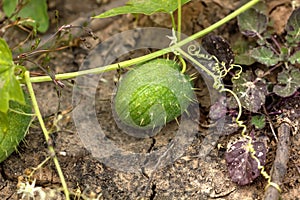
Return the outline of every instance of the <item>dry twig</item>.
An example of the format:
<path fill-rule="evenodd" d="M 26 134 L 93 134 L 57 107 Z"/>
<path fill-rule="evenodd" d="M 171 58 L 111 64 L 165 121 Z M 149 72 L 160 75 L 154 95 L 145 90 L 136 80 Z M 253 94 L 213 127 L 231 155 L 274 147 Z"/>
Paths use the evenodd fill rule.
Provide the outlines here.
<path fill-rule="evenodd" d="M 287 164 L 289 159 L 290 141 L 290 133 L 291 129 L 289 124 L 285 122 L 283 122 L 280 126 L 278 130 L 278 142 L 275 160 L 271 171 L 271 180 L 278 185 L 281 186 L 284 177 L 287 171 Z M 280 192 L 274 187 L 271 186 L 266 189 L 264 200 L 278 200 L 280 197 Z"/>

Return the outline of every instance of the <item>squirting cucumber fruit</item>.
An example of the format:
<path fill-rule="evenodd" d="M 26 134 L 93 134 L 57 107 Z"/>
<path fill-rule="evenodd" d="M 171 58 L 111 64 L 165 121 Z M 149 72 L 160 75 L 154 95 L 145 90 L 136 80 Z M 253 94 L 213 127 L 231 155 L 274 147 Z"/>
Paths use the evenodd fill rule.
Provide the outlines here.
<path fill-rule="evenodd" d="M 30 102 L 30 101 L 26 95 L 25 96 L 26 100 L 26 104 L 24 105 L 18 103 L 10 100 L 9 107 L 12 109 L 8 111 L 7 116 L 7 121 L 0 121 L 0 162 L 4 161 L 10 154 L 16 150 L 20 142 L 24 137 L 33 116 L 21 114 L 24 113 L 30 114 L 32 112 L 32 108 Z M 4 124 L 4 123 L 8 123 L 9 124 Z M 13 112 L 16 111 L 18 112 Z M 7 128 L 2 128 L 5 127 Z"/>
<path fill-rule="evenodd" d="M 164 125 L 178 117 L 185 111 L 194 98 L 194 94 L 189 76 L 181 73 L 180 71 L 180 67 L 175 61 L 166 59 L 156 59 L 140 65 L 131 70 L 120 80 L 114 99 L 114 106 L 115 112 L 122 123 L 135 128 L 149 129 Z"/>

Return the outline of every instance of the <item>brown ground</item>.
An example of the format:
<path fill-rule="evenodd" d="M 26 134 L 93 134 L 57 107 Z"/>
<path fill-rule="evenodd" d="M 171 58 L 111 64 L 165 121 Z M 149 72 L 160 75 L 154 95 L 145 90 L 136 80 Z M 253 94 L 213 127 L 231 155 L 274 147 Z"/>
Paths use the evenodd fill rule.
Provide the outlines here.
<path fill-rule="evenodd" d="M 98 199 L 139 199 L 143 196 L 147 199 L 229 199 L 233 200 L 246 199 L 263 199 L 264 189 L 267 181 L 261 176 L 251 184 L 246 186 L 240 186 L 230 181 L 227 171 L 224 156 L 225 148 L 215 149 L 204 159 L 199 157 L 203 138 L 211 133 L 203 129 L 197 133 L 192 143 L 185 151 L 184 155 L 173 163 L 155 171 L 152 175 L 148 172 L 143 173 L 139 171 L 132 173 L 119 171 L 106 166 L 93 157 L 86 149 L 82 143 L 75 128 L 71 113 L 72 103 L 72 82 L 63 81 L 66 86 L 62 91 L 61 99 L 59 99 L 53 83 L 35 83 L 34 87 L 40 108 L 49 129 L 54 132 L 51 136 L 70 191 L 75 194 L 74 199 L 78 199 L 81 193 L 87 197 L 102 196 Z M 77 71 L 82 62 L 93 46 L 116 33 L 136 27 L 146 27 L 150 26 L 169 27 L 170 23 L 168 16 L 161 14 L 157 14 L 150 17 L 141 16 L 137 22 L 129 15 L 102 20 L 98 19 L 92 21 L 91 27 L 94 33 L 100 39 L 94 40 L 87 36 L 83 38 L 87 40 L 76 46 L 51 55 L 50 67 L 57 73 Z M 14 153 L 5 161 L 1 163 L 0 186 L 0 199 L 20 199 L 21 195 L 16 194 L 19 177 L 26 175 L 27 171 L 38 166 L 48 155 L 45 139 L 36 120 L 19 149 L 19 153 Z M 100 84 L 104 92 L 99 96 L 100 100 L 96 105 L 97 113 L 105 113 L 98 116 L 99 121 L 105 128 L 111 139 L 117 142 L 119 146 L 129 151 L 146 151 L 150 148 L 160 148 L 168 144 L 170 133 L 176 123 L 169 125 L 170 130 L 165 134 L 157 136 L 155 142 L 151 139 L 128 141 L 124 142 L 126 138 L 114 133 L 116 127 L 110 112 L 110 96 L 114 86 L 114 77 L 118 76 L 117 72 L 106 73 L 103 77 L 107 82 Z M 232 11 L 240 4 L 236 1 L 222 0 L 205 1 L 195 0 L 184 7 L 182 32 L 189 35 L 203 29 Z M 60 14 L 59 25 L 86 22 L 91 12 L 99 13 L 106 9 L 124 4 L 124 0 L 99 3 L 93 0 L 67 0 L 62 2 L 49 0 L 49 13 L 53 18 L 53 10 L 58 9 Z M 292 134 L 291 141 L 290 159 L 286 176 L 283 181 L 282 191 L 282 199 L 300 199 L 300 136 L 299 131 Z M 34 174 L 37 187 L 41 187 L 47 194 L 47 199 L 63 199 L 60 182 L 53 161 L 49 161 Z M 233 39 L 231 34 L 237 32 L 236 20 L 234 20 L 214 31 L 229 40 Z M 273 13 L 275 22 L 277 16 L 287 16 L 288 4 L 283 0 L 279 4 L 271 2 L 269 6 L 276 7 L 277 15 Z M 269 173 L 275 155 L 276 143 L 272 138 L 269 142 L 269 151 L 266 169 Z M 299 108 L 299 99 L 294 99 L 286 109 Z M 226 146 L 230 136 L 224 136 L 217 142 L 221 145 Z M 203 114 L 207 114 L 208 105 L 205 100 L 199 100 L 203 103 L 202 108 Z M 52 27 L 46 35 L 52 34 L 56 28 L 52 19 Z M 77 37 L 83 34 L 79 31 L 72 33 Z M 294 119 L 294 123 L 299 123 L 299 119 Z M 201 115 L 201 119 L 205 121 L 205 116 Z M 59 100 L 61 104 L 57 113 Z M 207 93 L 205 88 L 200 92 Z M 56 114 L 62 117 L 59 121 Z M 281 25 L 277 26 L 279 33 Z M 267 129 L 260 132 L 265 133 Z M 204 83 L 199 81 L 199 85 Z"/>

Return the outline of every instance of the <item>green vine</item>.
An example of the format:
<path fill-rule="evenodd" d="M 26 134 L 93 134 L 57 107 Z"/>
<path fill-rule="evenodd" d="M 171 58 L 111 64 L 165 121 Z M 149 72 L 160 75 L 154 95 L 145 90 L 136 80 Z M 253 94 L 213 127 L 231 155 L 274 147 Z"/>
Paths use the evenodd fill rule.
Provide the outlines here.
<path fill-rule="evenodd" d="M 247 10 L 260 1 L 258 0 L 252 0 L 219 21 L 205 29 L 192 35 L 185 39 L 181 40 L 181 0 L 178 1 L 177 38 L 175 34 L 176 27 L 175 20 L 172 12 L 170 13 L 172 21 L 172 26 L 174 31 L 172 36 L 170 36 L 171 42 L 170 46 L 164 49 L 140 57 L 114 64 L 103 66 L 103 67 L 86 70 L 55 75 L 55 80 L 60 80 L 73 78 L 89 74 L 96 74 L 128 67 L 133 65 L 142 63 L 172 52 L 176 54 L 182 64 L 182 73 L 186 72 L 186 64 L 182 57 L 182 56 L 188 59 L 202 69 L 206 73 L 213 78 L 214 82 L 213 87 L 220 92 L 226 92 L 232 94 L 238 105 L 238 114 L 235 120 L 238 126 L 242 128 L 241 136 L 248 140 L 248 148 L 251 153 L 252 158 L 256 160 L 261 173 L 268 181 L 267 187 L 271 185 L 279 191 L 281 191 L 279 187 L 276 183 L 271 182 L 271 178 L 265 171 L 263 166 L 261 166 L 260 162 L 255 155 L 255 151 L 252 145 L 252 138 L 246 135 L 247 128 L 241 119 L 242 111 L 242 105 L 237 95 L 231 90 L 226 88 L 222 82 L 222 80 L 232 69 L 238 69 L 232 79 L 238 79 L 242 71 L 241 66 L 233 64 L 227 69 L 224 63 L 220 63 L 215 56 L 209 56 L 200 52 L 200 47 L 198 50 L 196 46 L 190 45 L 187 52 L 183 51 L 181 47 L 211 32 L 236 17 L 243 12 Z M 63 190 L 67 199 L 70 199 L 69 193 L 65 179 L 57 158 L 54 148 L 50 140 L 49 134 L 46 128 L 39 109 L 32 86 L 32 83 L 44 82 L 53 80 L 53 77 L 48 76 L 30 77 L 29 73 L 27 70 L 24 75 L 25 77 L 25 82 L 28 88 L 36 115 L 40 124 L 46 140 L 48 144 L 48 149 L 55 165 L 62 184 Z M 208 69 L 195 59 L 193 56 L 203 59 L 215 61 L 215 64 L 212 70 Z"/>
<path fill-rule="evenodd" d="M 30 94 L 34 110 L 39 122 L 43 132 L 45 139 L 46 140 L 48 145 L 48 149 L 52 158 L 56 168 L 63 187 L 63 190 L 67 200 L 70 200 L 68 188 L 66 182 L 61 168 L 57 157 L 53 146 L 48 132 L 47 130 L 41 114 L 39 108 L 35 95 L 30 78 L 29 71 L 26 71 L 25 74 L 25 80 L 29 93 Z"/>
<path fill-rule="evenodd" d="M 55 79 L 60 80 L 73 78 L 84 75 L 91 74 L 97 74 L 113 70 L 117 70 L 119 68 L 125 68 L 137 64 L 148 61 L 150 60 L 166 54 L 172 52 L 173 49 L 176 49 L 197 39 L 200 38 L 209 33 L 233 19 L 259 2 L 261 0 L 252 0 L 238 9 L 233 12 L 207 28 L 194 34 L 183 40 L 182 40 L 175 44 L 167 48 L 136 58 L 115 64 L 108 65 L 103 67 L 75 72 L 60 74 L 55 75 Z M 31 77 L 30 80 L 33 83 L 41 82 L 52 81 L 51 76 L 40 76 L 38 77 Z"/>
<path fill-rule="evenodd" d="M 177 25 L 178 26 L 177 31 L 177 38 L 179 42 L 181 39 L 181 0 L 178 0 L 178 7 L 177 12 L 178 16 Z"/>

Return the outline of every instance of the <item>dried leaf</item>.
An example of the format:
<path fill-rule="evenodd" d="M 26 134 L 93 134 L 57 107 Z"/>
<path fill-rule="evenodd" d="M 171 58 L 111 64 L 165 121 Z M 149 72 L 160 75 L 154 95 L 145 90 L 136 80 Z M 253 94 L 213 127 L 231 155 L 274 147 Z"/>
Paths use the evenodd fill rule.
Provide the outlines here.
<path fill-rule="evenodd" d="M 229 43 L 223 38 L 221 36 L 215 35 L 208 35 L 202 39 L 202 45 L 205 50 L 210 54 L 216 56 L 219 61 L 225 63 L 227 67 L 231 64 L 234 63 L 234 55 Z"/>

